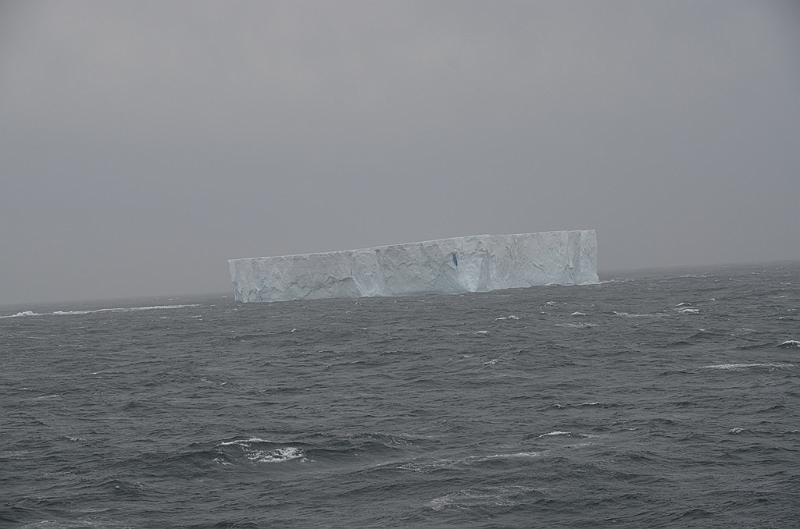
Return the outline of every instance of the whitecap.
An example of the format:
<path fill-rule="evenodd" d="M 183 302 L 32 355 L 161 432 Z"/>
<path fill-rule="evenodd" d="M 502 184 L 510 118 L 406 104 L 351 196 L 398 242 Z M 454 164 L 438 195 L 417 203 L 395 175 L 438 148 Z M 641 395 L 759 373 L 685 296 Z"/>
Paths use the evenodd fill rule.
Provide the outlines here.
<path fill-rule="evenodd" d="M 594 323 L 580 322 L 582 323 L 559 323 L 554 325 L 558 327 L 581 328 L 592 328 L 598 325 Z"/>
<path fill-rule="evenodd" d="M 126 308 L 124 307 L 106 308 L 89 310 L 55 311 L 51 314 L 56 315 L 82 315 L 95 313 L 116 312 L 144 311 L 147 310 L 159 310 L 197 307 L 201 305 L 197 304 L 183 304 L 181 305 L 165 305 L 153 306 L 131 307 Z"/>
<path fill-rule="evenodd" d="M 488 335 L 489 333 L 489 331 L 485 331 L 486 330 L 482 331 L 477 331 L 473 334 L 478 335 Z"/>
<path fill-rule="evenodd" d="M 128 310 L 134 311 L 149 310 L 155 310 L 174 309 L 183 308 L 196 307 L 201 306 L 198 304 L 178 304 L 174 305 L 166 305 L 154 306 L 136 307 L 132 307 Z"/>
<path fill-rule="evenodd" d="M 519 320 L 519 317 L 518 317 L 514 315 L 511 315 L 507 316 L 496 317 L 494 321 L 511 320 Z"/>
<path fill-rule="evenodd" d="M 125 308 L 123 307 L 97 309 L 89 310 L 61 310 L 50 313 L 36 313 L 32 311 L 25 311 L 7 316 L 0 316 L 0 319 L 33 316 L 37 316 L 54 315 L 58 316 L 71 315 L 83 315 L 96 313 L 115 312 L 124 312 L 137 311 L 154 310 L 177 309 L 181 308 L 196 307 L 201 306 L 198 304 L 179 304 L 174 305 L 162 305 L 154 306 L 132 307 Z"/>
<path fill-rule="evenodd" d="M 572 313 L 571 316 L 586 316 L 586 314 L 578 311 L 576 311 Z"/>
<path fill-rule="evenodd" d="M 485 461 L 495 459 L 516 459 L 533 458 L 541 456 L 541 452 L 517 452 L 519 453 L 501 454 L 497 454 L 493 455 L 480 459 L 480 461 Z"/>
<path fill-rule="evenodd" d="M 743 363 L 732 363 L 730 364 L 721 364 L 702 366 L 705 369 L 734 370 L 752 368 L 787 368 L 794 367 L 794 365 L 789 363 L 751 363 L 747 364 Z"/>
<path fill-rule="evenodd" d="M 794 340 L 787 340 L 780 344 L 778 347 L 785 349 L 793 349 L 800 348 L 800 341 Z"/>
<path fill-rule="evenodd" d="M 564 431 L 554 431 L 548 433 L 539 435 L 534 438 L 537 439 L 541 439 L 547 437 L 561 437 L 580 438 L 584 439 L 595 438 L 599 437 L 597 435 L 580 433 L 576 433 Z M 584 446 L 582 445 L 575 445 L 578 446 Z"/>
<path fill-rule="evenodd" d="M 36 316 L 40 316 L 43 314 L 36 313 L 32 311 L 22 311 L 24 312 L 19 312 L 15 314 L 6 316 L 0 316 L 0 319 L 15 318 L 21 317 Z"/>
<path fill-rule="evenodd" d="M 398 468 L 405 470 L 410 470 L 416 472 L 427 472 L 440 469 L 448 469 L 482 463 L 500 459 L 527 459 L 539 457 L 543 452 L 517 452 L 515 453 L 500 453 L 488 455 L 481 455 L 469 456 L 457 459 L 443 459 L 427 462 L 422 462 L 414 461 L 402 464 Z"/>
<path fill-rule="evenodd" d="M 130 527 L 122 522 L 99 520 L 77 519 L 79 520 L 44 520 L 24 525 L 19 529 L 84 529 L 92 527 L 97 527 L 101 529 L 112 527 Z"/>
<path fill-rule="evenodd" d="M 218 446 L 228 446 L 235 445 L 244 446 L 248 446 L 253 443 L 270 443 L 271 441 L 255 437 L 247 439 L 239 439 L 231 441 L 225 441 L 221 442 Z"/>
<path fill-rule="evenodd" d="M 632 313 L 613 311 L 614 314 L 619 316 L 635 318 L 642 317 L 656 317 L 660 316 L 659 314 L 637 313 Z"/>
<path fill-rule="evenodd" d="M 302 463 L 307 461 L 304 453 L 301 449 L 294 447 L 286 447 L 268 451 L 256 450 L 247 452 L 246 457 L 251 461 L 263 463 L 278 463 L 296 459 L 300 459 Z"/>
<path fill-rule="evenodd" d="M 685 308 L 678 310 L 678 313 L 683 314 L 697 314 L 700 312 L 699 309 L 691 308 Z"/>

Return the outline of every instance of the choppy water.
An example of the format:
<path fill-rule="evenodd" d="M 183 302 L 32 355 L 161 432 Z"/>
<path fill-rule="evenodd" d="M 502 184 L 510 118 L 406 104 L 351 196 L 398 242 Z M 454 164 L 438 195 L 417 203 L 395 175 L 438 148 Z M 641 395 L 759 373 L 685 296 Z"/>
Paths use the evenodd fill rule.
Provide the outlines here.
<path fill-rule="evenodd" d="M 226 296 L 0 309 L 0 526 L 13 528 L 146 527 L 797 527 L 800 523 L 800 348 L 800 264 L 605 277 L 601 286 L 548 287 L 459 296 L 321 301 L 241 305 Z"/>

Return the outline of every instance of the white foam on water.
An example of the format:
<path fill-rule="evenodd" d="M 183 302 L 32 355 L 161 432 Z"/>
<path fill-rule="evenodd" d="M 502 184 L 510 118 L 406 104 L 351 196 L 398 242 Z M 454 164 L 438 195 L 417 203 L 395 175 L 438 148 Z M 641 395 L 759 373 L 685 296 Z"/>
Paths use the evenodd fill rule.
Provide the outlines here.
<path fill-rule="evenodd" d="M 777 369 L 794 367 L 794 365 L 789 363 L 752 363 L 748 364 L 740 363 L 733 363 L 729 364 L 720 364 L 703 366 L 702 369 L 735 370 L 753 368 L 766 368 Z"/>
<path fill-rule="evenodd" d="M 594 323 L 580 322 L 582 323 L 559 323 L 554 325 L 558 327 L 579 328 L 590 328 L 598 326 Z"/>
<path fill-rule="evenodd" d="M 27 450 L 13 450 L 9 451 L 4 451 L 0 452 L 4 457 L 22 457 L 28 454 L 30 452 Z"/>
<path fill-rule="evenodd" d="M 634 313 L 622 312 L 614 311 L 613 313 L 618 316 L 634 318 L 645 317 L 659 317 L 663 315 L 659 314 L 639 313 Z"/>
<path fill-rule="evenodd" d="M 697 314 L 700 312 L 699 309 L 691 308 L 683 308 L 678 310 L 678 313 L 683 314 Z"/>
<path fill-rule="evenodd" d="M 514 315 L 511 315 L 507 316 L 496 317 L 494 321 L 511 320 L 519 320 L 519 317 L 518 317 Z"/>
<path fill-rule="evenodd" d="M 400 465 L 399 468 L 416 472 L 427 472 L 440 469 L 450 469 L 458 467 L 462 467 L 502 459 L 528 459 L 540 457 L 544 452 L 518 452 L 516 453 L 500 453 L 488 455 L 471 456 L 455 459 L 443 459 L 427 462 L 423 462 L 413 461 Z"/>
<path fill-rule="evenodd" d="M 493 487 L 487 487 L 464 489 L 438 497 L 425 504 L 433 510 L 438 511 L 449 508 L 460 509 L 489 506 L 511 506 L 521 504 L 526 502 L 525 496 L 537 489 L 521 486 L 497 486 Z"/>
<path fill-rule="evenodd" d="M 123 528 L 130 527 L 122 522 L 116 522 L 100 520 L 90 520 L 83 519 L 79 520 L 69 520 L 65 521 L 59 520 L 44 520 L 24 525 L 19 529 L 70 529 L 103 528 L 119 527 Z"/>
<path fill-rule="evenodd" d="M 514 459 L 533 458 L 541 456 L 541 452 L 518 452 L 520 453 L 501 454 L 497 454 L 493 455 L 480 459 L 480 461 L 486 461 L 494 459 Z"/>
<path fill-rule="evenodd" d="M 15 318 L 21 317 L 38 316 L 42 316 L 42 314 L 31 312 L 33 311 L 22 311 L 24 312 L 19 312 L 15 314 L 6 316 L 0 316 L 0 319 Z"/>
<path fill-rule="evenodd" d="M 51 314 L 55 315 L 82 315 L 94 313 L 115 312 L 127 312 L 151 310 L 160 310 L 186 308 L 201 306 L 198 304 L 181 304 L 177 305 L 164 305 L 154 306 L 132 307 L 124 307 L 108 308 L 89 310 L 61 311 L 56 311 Z"/>
<path fill-rule="evenodd" d="M 787 340 L 780 344 L 778 347 L 786 349 L 791 349 L 800 348 L 800 341 L 794 340 Z"/>
<path fill-rule="evenodd" d="M 253 443 L 270 443 L 271 441 L 255 437 L 247 439 L 239 439 L 231 441 L 226 441 L 222 442 L 217 446 L 229 446 L 233 445 L 244 446 L 249 446 Z"/>
<path fill-rule="evenodd" d="M 598 435 L 587 434 L 581 433 L 576 433 L 564 431 L 555 431 L 544 434 L 535 437 L 535 439 L 541 439 L 547 437 L 561 437 L 580 438 L 584 439 L 591 438 L 597 438 Z M 578 446 L 583 446 L 582 444 Z"/>
<path fill-rule="evenodd" d="M 300 459 L 302 463 L 307 461 L 304 453 L 301 449 L 294 447 L 287 447 L 269 451 L 255 450 L 246 454 L 247 458 L 252 461 L 262 463 L 279 463 L 296 459 Z"/>
<path fill-rule="evenodd" d="M 43 316 L 54 315 L 58 316 L 71 315 L 83 315 L 95 313 L 118 312 L 128 312 L 152 310 L 178 309 L 181 308 L 196 307 L 201 306 L 198 304 L 182 304 L 178 305 L 165 305 L 137 307 L 125 307 L 107 308 L 88 310 L 79 310 L 55 311 L 51 313 L 36 313 L 32 311 L 25 311 L 6 316 L 0 316 L 0 319 L 35 316 Z"/>
<path fill-rule="evenodd" d="M 576 311 L 572 313 L 571 316 L 586 316 L 586 314 L 578 311 Z"/>

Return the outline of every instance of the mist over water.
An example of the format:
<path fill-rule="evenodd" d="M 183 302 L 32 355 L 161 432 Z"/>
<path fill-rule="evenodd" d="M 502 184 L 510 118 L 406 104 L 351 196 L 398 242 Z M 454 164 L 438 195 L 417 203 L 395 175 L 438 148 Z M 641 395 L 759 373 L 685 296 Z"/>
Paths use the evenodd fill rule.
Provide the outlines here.
<path fill-rule="evenodd" d="M 800 263 L 602 277 L 602 284 L 582 287 L 544 287 L 468 295 L 247 304 L 235 304 L 230 296 L 0 309 L 0 343 L 4 366 L 0 373 L 0 526 L 13 528 L 144 527 L 669 527 L 797 526 L 800 488 Z"/>

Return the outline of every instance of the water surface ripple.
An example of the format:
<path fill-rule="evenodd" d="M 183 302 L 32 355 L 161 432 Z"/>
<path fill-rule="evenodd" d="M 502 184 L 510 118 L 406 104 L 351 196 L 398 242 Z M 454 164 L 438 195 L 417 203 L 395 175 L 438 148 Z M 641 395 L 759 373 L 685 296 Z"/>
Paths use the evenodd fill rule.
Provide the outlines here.
<path fill-rule="evenodd" d="M 611 276 L 595 287 L 546 287 L 457 296 L 235 304 L 229 296 L 0 308 L 0 434 L 0 527 L 20 528 L 481 527 L 798 527 L 800 515 L 800 264 L 785 264 Z"/>

